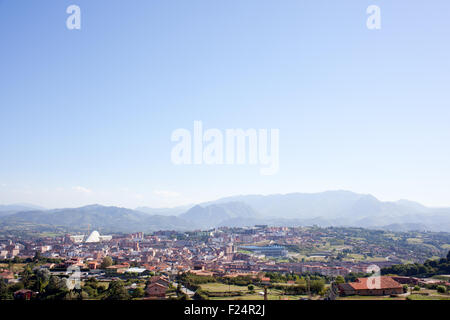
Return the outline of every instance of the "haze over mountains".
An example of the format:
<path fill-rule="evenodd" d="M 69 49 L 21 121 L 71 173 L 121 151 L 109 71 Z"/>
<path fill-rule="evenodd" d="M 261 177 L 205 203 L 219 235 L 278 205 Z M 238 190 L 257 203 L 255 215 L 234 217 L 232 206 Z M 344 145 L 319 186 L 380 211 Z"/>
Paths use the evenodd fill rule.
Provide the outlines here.
<path fill-rule="evenodd" d="M 21 203 L 21 204 L 1 205 L 0 206 L 0 217 L 22 211 L 41 210 L 45 210 L 45 208 L 38 206 L 30 204 Z"/>
<path fill-rule="evenodd" d="M 38 225 L 61 226 L 76 230 L 85 229 L 88 225 L 103 232 L 126 232 L 166 230 L 183 230 L 206 229 L 223 226 L 252 226 L 256 224 L 265 224 L 279 226 L 306 226 L 310 225 L 327 226 L 351 226 L 369 228 L 379 228 L 397 231 L 422 230 L 450 232 L 450 208 L 429 208 L 415 202 L 404 200 L 393 202 L 383 202 L 370 195 L 359 194 L 347 191 L 327 191 L 327 192 L 307 194 L 303 193 L 264 195 L 249 195 L 229 197 L 188 207 L 154 209 L 145 207 L 134 210 L 124 208 L 93 205 L 77 208 L 45 210 L 28 207 L 24 211 L 22 207 L 0 206 L 0 227 L 5 226 Z M 1 210 L 7 207 L 12 210 Z"/>

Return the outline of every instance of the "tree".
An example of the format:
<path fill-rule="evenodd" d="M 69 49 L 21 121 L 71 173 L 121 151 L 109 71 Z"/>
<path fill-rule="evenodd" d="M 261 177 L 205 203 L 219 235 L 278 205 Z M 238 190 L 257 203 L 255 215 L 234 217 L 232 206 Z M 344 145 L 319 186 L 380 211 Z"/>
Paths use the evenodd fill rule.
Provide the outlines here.
<path fill-rule="evenodd" d="M 140 287 L 136 288 L 133 292 L 132 297 L 135 298 L 140 298 L 144 297 L 145 293 L 144 289 Z"/>
<path fill-rule="evenodd" d="M 335 282 L 336 284 L 340 284 L 345 283 L 345 281 L 344 277 L 339 275 L 339 276 L 336 277 Z"/>
<path fill-rule="evenodd" d="M 35 254 L 33 258 L 33 261 L 38 261 L 42 259 L 43 258 L 40 251 L 35 251 Z"/>
<path fill-rule="evenodd" d="M 324 280 L 314 280 L 310 281 L 310 289 L 313 294 L 320 294 L 320 292 L 322 292 L 325 286 L 325 284 Z"/>
<path fill-rule="evenodd" d="M 202 290 L 201 289 L 197 289 L 194 295 L 194 299 L 197 300 L 208 300 L 209 298 L 207 294 Z M 188 296 L 185 294 L 183 294 L 177 297 L 181 300 L 188 300 Z"/>
<path fill-rule="evenodd" d="M 37 288 L 36 288 L 39 293 L 41 293 L 47 285 L 50 278 L 50 273 L 48 269 L 38 269 L 36 272 L 36 284 Z"/>
<path fill-rule="evenodd" d="M 176 291 L 177 295 L 181 294 L 182 292 L 182 288 L 181 283 L 178 283 L 177 286 Z"/>
<path fill-rule="evenodd" d="M 66 282 L 62 279 L 56 276 L 51 276 L 45 289 L 45 297 L 53 299 L 53 298 L 58 299 L 62 298 L 66 295 L 68 290 L 66 284 Z"/>
<path fill-rule="evenodd" d="M 254 291 L 254 285 L 250 284 L 249 286 L 248 284 L 248 290 L 253 293 Z"/>
<path fill-rule="evenodd" d="M 0 300 L 5 300 L 10 299 L 13 297 L 9 294 L 8 289 L 6 283 L 1 279 L 0 280 Z"/>
<path fill-rule="evenodd" d="M 122 281 L 118 280 L 119 281 L 113 281 L 109 283 L 109 286 L 106 293 L 105 300 L 129 300 L 130 296 L 124 285 Z"/>
<path fill-rule="evenodd" d="M 450 263 L 450 249 L 447 255 L 447 261 L 449 261 Z"/>
<path fill-rule="evenodd" d="M 111 257 L 108 256 L 104 258 L 101 264 L 101 268 L 104 269 L 105 269 L 110 266 L 112 266 L 113 262 Z"/>
<path fill-rule="evenodd" d="M 21 281 L 23 284 L 25 286 L 23 287 L 28 289 L 33 287 L 33 279 L 32 281 L 33 276 L 33 272 L 30 266 L 31 265 L 27 265 L 20 275 L 21 275 Z"/>
<path fill-rule="evenodd" d="M 437 286 L 437 292 L 441 293 L 445 293 L 447 292 L 447 288 L 445 286 L 439 285 L 441 286 Z"/>

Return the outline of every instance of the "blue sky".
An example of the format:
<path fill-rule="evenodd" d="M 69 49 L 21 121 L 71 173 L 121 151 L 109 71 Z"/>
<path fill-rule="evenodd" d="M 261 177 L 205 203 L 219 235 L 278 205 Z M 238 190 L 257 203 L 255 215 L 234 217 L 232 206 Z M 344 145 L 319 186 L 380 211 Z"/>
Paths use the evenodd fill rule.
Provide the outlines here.
<path fill-rule="evenodd" d="M 132 207 L 144 205 L 158 207 L 192 203 L 237 194 L 307 192 L 341 189 L 372 194 L 382 200 L 412 199 L 433 206 L 450 206 L 450 17 L 450 2 L 445 0 L 415 1 L 349 0 L 345 1 L 257 0 L 213 1 L 209 0 L 49 1 L 0 0 L 0 203 L 30 202 L 48 207 L 76 206 L 94 203 Z M 192 129 L 194 120 L 201 120 L 205 128 L 280 129 L 280 169 L 277 175 L 261 176 L 258 167 L 248 165 L 238 166 L 174 166 L 170 159 L 172 131 L 178 128 Z M 381 7 L 382 30 L 366 29 L 366 8 L 373 3 Z M 81 30 L 68 30 L 66 9 L 71 3 L 81 7 Z"/>

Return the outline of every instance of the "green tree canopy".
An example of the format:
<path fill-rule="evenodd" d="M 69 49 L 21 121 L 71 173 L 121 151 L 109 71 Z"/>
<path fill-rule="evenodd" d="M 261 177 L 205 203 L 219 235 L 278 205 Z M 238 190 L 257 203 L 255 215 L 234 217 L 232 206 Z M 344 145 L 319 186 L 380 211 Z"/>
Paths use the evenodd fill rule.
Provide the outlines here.
<path fill-rule="evenodd" d="M 101 268 L 104 269 L 110 266 L 112 266 L 113 262 L 112 258 L 108 256 L 104 258 L 101 264 Z"/>
<path fill-rule="evenodd" d="M 335 281 L 338 285 L 339 284 L 345 283 L 345 281 L 344 277 L 339 275 L 339 276 L 336 277 Z"/>
<path fill-rule="evenodd" d="M 109 285 L 108 289 L 106 293 L 105 300 L 128 300 L 131 298 L 129 294 L 122 281 L 118 280 L 119 281 L 113 281 L 109 283 Z"/>

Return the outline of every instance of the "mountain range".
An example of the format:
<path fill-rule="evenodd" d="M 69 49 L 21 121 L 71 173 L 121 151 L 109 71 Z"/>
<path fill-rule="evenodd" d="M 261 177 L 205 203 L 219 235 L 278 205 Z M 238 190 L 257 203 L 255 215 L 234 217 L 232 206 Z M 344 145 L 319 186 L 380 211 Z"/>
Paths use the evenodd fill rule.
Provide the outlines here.
<path fill-rule="evenodd" d="M 158 209 L 143 207 L 132 209 L 94 205 L 72 208 L 47 210 L 30 205 L 26 206 L 15 205 L 7 206 L 0 206 L 0 228 L 27 225 L 63 226 L 70 230 L 97 229 L 103 232 L 126 232 L 166 230 L 181 230 L 208 229 L 222 226 L 237 227 L 252 226 L 256 224 L 265 224 L 277 226 L 347 226 L 404 231 L 414 230 L 427 231 L 441 231 L 450 232 L 450 208 L 430 208 L 415 202 L 404 200 L 393 202 L 383 202 L 370 195 L 360 194 L 347 191 L 329 191 L 318 193 L 300 193 L 265 195 L 247 195 L 228 197 L 191 206 Z"/>

